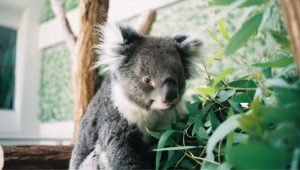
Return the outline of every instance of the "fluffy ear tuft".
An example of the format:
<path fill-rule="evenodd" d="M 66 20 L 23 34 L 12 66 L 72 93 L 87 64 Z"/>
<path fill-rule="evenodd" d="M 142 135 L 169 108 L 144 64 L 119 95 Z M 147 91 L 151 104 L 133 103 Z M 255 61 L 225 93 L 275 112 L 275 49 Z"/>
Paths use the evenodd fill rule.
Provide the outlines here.
<path fill-rule="evenodd" d="M 119 25 L 119 29 L 120 29 L 122 36 L 124 45 L 125 44 L 129 44 L 133 43 L 140 38 L 140 35 L 134 30 L 130 27 L 121 25 Z"/>
<path fill-rule="evenodd" d="M 195 64 L 199 63 L 200 55 L 200 47 L 202 46 L 202 42 L 198 39 L 184 35 L 178 35 L 174 37 L 173 38 L 177 44 L 177 48 L 182 58 L 182 60 L 184 67 L 187 80 L 195 75 L 198 75 L 198 66 Z"/>
<path fill-rule="evenodd" d="M 98 58 L 95 64 L 92 68 L 95 69 L 100 68 L 100 66 L 104 66 L 104 71 L 115 71 L 128 56 L 128 53 L 132 51 L 132 44 L 134 44 L 137 40 L 141 38 L 141 37 L 136 31 L 129 27 L 118 24 L 107 24 L 104 26 L 99 26 L 97 27 L 98 31 L 98 34 L 103 36 L 103 43 L 98 44 L 95 46 L 98 57 Z"/>

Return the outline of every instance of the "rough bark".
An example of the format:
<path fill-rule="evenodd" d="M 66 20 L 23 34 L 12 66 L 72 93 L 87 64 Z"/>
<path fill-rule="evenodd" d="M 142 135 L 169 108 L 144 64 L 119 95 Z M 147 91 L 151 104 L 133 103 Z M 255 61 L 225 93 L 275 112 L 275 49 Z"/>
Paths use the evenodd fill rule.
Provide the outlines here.
<path fill-rule="evenodd" d="M 101 35 L 97 35 L 96 27 L 98 24 L 102 25 L 106 22 L 108 9 L 109 5 L 109 0 L 81 0 L 80 5 L 81 29 L 77 41 L 77 48 L 78 52 L 74 64 L 74 71 L 73 75 L 74 79 L 74 89 L 75 119 L 75 126 L 73 138 L 72 143 L 74 143 L 78 135 L 80 121 L 87 107 L 89 102 L 94 95 L 101 83 L 99 76 L 97 76 L 97 71 L 90 69 L 94 63 L 96 56 L 94 46 L 101 41 Z"/>
<path fill-rule="evenodd" d="M 0 170 L 2 170 L 4 161 L 3 150 L 1 144 L 0 146 Z"/>
<path fill-rule="evenodd" d="M 60 23 L 65 36 L 66 42 L 67 45 L 71 53 L 72 57 L 73 58 L 74 58 L 76 49 L 75 49 L 77 38 L 72 30 L 69 22 L 64 11 L 64 2 L 63 4 L 62 0 L 51 0 L 51 6 L 52 10 L 54 13 L 56 17 L 59 21 L 59 23 Z"/>
<path fill-rule="evenodd" d="M 156 19 L 156 15 L 157 15 L 156 11 L 151 9 L 152 10 L 149 10 L 142 14 L 139 18 L 139 20 L 137 30 L 138 32 L 144 35 L 146 35 L 150 33 L 152 26 Z"/>
<path fill-rule="evenodd" d="M 287 31 L 289 35 L 289 39 L 291 43 L 293 51 L 298 68 L 298 73 L 300 70 L 300 1 L 298 0 L 281 0 L 281 6 L 285 23 Z"/>
<path fill-rule="evenodd" d="M 68 169 L 69 161 L 71 155 L 72 147 L 73 146 L 52 146 L 30 145 L 24 146 L 3 146 L 4 156 L 4 169 Z"/>

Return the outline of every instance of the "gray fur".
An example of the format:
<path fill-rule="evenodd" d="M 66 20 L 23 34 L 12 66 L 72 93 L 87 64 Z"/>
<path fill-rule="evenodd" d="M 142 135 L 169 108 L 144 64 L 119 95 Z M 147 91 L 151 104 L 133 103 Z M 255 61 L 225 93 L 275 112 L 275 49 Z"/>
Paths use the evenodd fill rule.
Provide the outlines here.
<path fill-rule="evenodd" d="M 96 67 L 102 64 L 106 65 L 108 74 L 99 90 L 91 101 L 81 123 L 80 133 L 77 142 L 73 151 L 70 163 L 70 169 L 139 169 L 152 168 L 153 163 L 148 153 L 150 145 L 146 132 L 146 128 L 153 129 L 158 129 L 167 123 L 172 123 L 175 115 L 174 111 L 181 98 L 185 88 L 185 81 L 191 76 L 192 58 L 196 55 L 194 47 L 199 47 L 199 41 L 191 40 L 187 36 L 167 37 L 158 37 L 144 36 L 140 35 L 130 28 L 126 27 L 118 26 L 116 28 L 104 27 L 104 43 L 98 46 L 101 52 L 101 60 L 97 62 Z M 166 108 L 160 100 L 169 87 L 174 91 L 178 91 L 178 99 L 171 105 Z M 150 76 L 156 85 L 152 87 L 142 81 L 143 76 Z M 167 82 L 177 82 L 170 85 L 166 86 Z"/>

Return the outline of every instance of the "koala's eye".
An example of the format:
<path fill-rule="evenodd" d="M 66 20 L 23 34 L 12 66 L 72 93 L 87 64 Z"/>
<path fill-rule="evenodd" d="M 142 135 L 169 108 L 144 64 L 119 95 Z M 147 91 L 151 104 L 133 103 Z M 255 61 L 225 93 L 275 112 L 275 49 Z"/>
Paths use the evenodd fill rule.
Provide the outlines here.
<path fill-rule="evenodd" d="M 148 85 L 154 87 L 155 84 L 154 83 L 152 79 L 148 76 L 144 76 L 142 79 L 143 82 Z"/>

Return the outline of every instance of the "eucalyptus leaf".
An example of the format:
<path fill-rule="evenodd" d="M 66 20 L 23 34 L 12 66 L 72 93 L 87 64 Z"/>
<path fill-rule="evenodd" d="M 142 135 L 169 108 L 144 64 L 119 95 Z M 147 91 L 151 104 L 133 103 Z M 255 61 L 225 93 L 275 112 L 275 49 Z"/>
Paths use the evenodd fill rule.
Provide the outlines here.
<path fill-rule="evenodd" d="M 240 7 L 247 7 L 255 5 L 260 5 L 266 2 L 266 0 L 245 0 Z M 238 1 L 241 1 L 239 0 L 213 0 L 215 5 L 226 5 L 226 6 Z"/>
<path fill-rule="evenodd" d="M 233 81 L 227 84 L 231 87 L 244 88 L 255 88 L 257 87 L 256 83 L 252 80 L 235 80 L 237 81 Z"/>
<path fill-rule="evenodd" d="M 211 122 L 212 130 L 214 131 L 220 124 L 220 122 L 216 116 L 216 113 L 211 111 L 209 114 L 209 118 Z"/>
<path fill-rule="evenodd" d="M 241 169 L 285 169 L 286 166 L 288 161 L 289 156 L 288 156 L 287 152 L 283 151 L 282 149 L 274 148 L 272 146 L 262 143 L 256 143 L 252 142 L 247 144 L 242 145 L 238 145 L 233 147 L 227 151 L 227 161 L 236 168 Z"/>
<path fill-rule="evenodd" d="M 221 72 L 215 79 L 212 85 L 213 87 L 217 87 L 215 86 L 228 75 L 234 72 L 234 69 L 232 68 L 227 68 L 227 69 Z"/>
<path fill-rule="evenodd" d="M 222 20 L 218 20 L 217 24 L 218 28 L 222 34 L 224 39 L 230 40 L 228 39 L 230 39 L 229 34 L 225 26 L 223 21 Z"/>
<path fill-rule="evenodd" d="M 184 150 L 198 148 L 200 147 L 196 146 L 178 146 L 176 147 L 172 147 L 157 149 L 153 149 L 153 151 L 162 151 L 177 150 Z"/>
<path fill-rule="evenodd" d="M 228 91 L 223 90 L 221 91 L 220 91 L 218 95 L 220 99 L 218 100 L 221 102 L 223 102 L 227 100 L 235 94 L 237 92 L 234 90 L 226 90 Z"/>
<path fill-rule="evenodd" d="M 225 49 L 225 55 L 230 55 L 234 53 L 246 43 L 247 41 L 257 30 L 258 29 L 262 19 L 262 13 L 258 13 L 246 21 L 245 22 L 242 26 L 233 36 L 230 40 L 226 48 Z"/>
<path fill-rule="evenodd" d="M 212 87 L 198 87 L 194 90 L 199 93 L 208 95 L 212 94 L 216 92 L 216 89 Z"/>
<path fill-rule="evenodd" d="M 281 58 L 277 60 L 263 63 L 257 63 L 253 64 L 253 66 L 260 67 L 269 67 L 278 68 L 285 67 L 292 63 L 294 61 L 293 58 L 289 57 L 284 57 L 282 58 Z"/>
<path fill-rule="evenodd" d="M 282 34 L 273 30 L 270 30 L 270 33 L 276 42 L 278 43 L 283 47 L 287 49 L 290 49 L 290 44 L 286 34 Z"/>
<path fill-rule="evenodd" d="M 183 153 L 180 151 L 175 151 L 175 153 L 169 158 L 171 159 L 168 159 L 163 168 L 164 170 L 169 169 L 172 165 L 176 164 L 178 160 L 182 157 Z"/>
<path fill-rule="evenodd" d="M 146 130 L 149 135 L 157 139 L 161 139 L 160 138 L 162 134 L 161 132 L 153 131 L 152 131 L 147 128 Z"/>
<path fill-rule="evenodd" d="M 172 130 L 166 130 L 162 135 L 159 140 L 158 144 L 157 149 L 161 149 L 164 148 L 164 147 L 170 136 L 177 132 L 178 131 Z M 155 168 L 156 170 L 160 168 L 160 163 L 162 152 L 163 151 L 157 151 L 156 154 L 156 168 Z"/>

